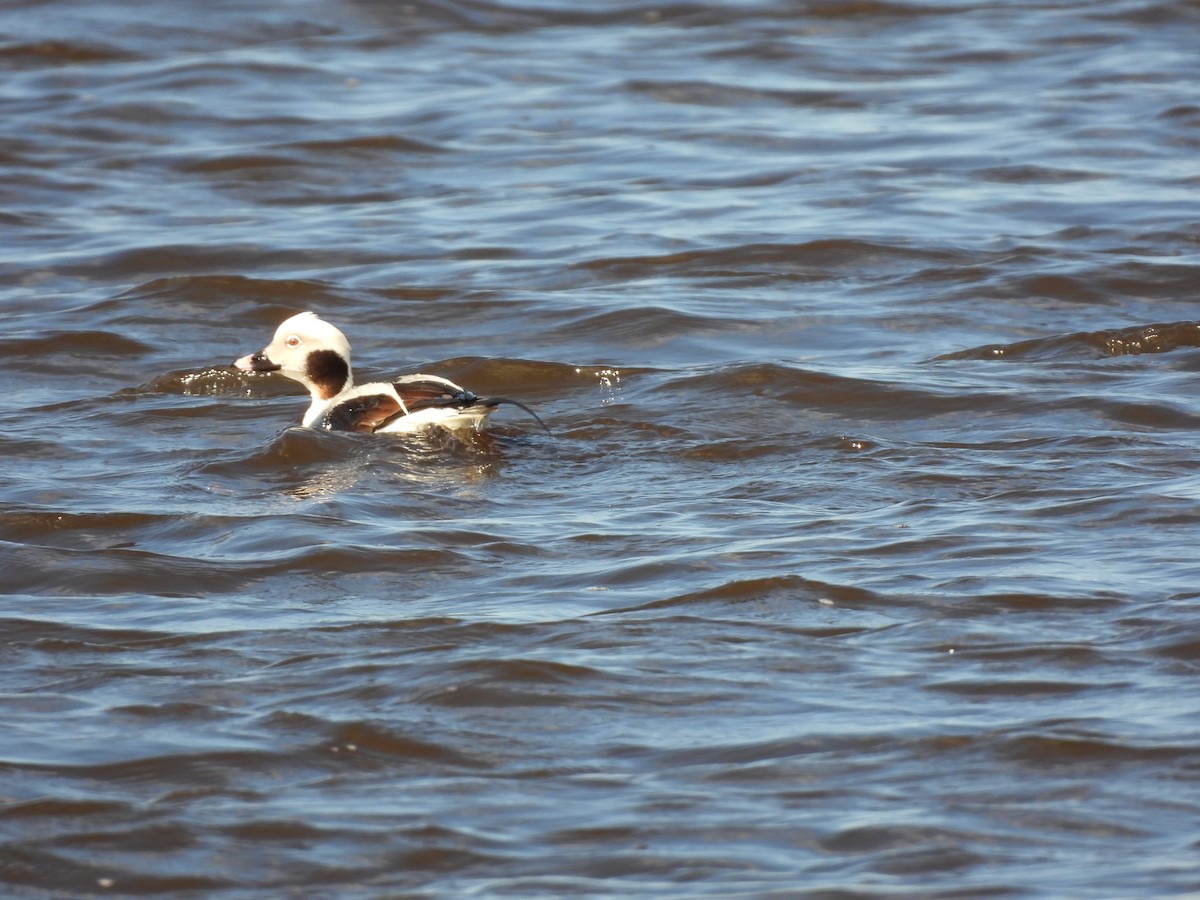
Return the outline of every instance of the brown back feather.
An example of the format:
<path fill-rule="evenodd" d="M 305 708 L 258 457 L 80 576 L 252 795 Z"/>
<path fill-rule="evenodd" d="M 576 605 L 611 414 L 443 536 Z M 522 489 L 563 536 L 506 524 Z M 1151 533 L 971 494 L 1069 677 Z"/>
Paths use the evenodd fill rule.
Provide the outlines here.
<path fill-rule="evenodd" d="M 407 381 L 393 385 L 404 405 L 388 394 L 373 394 L 356 397 L 338 404 L 326 413 L 324 421 L 329 430 L 372 433 L 403 416 L 430 408 L 445 408 L 466 409 L 480 402 L 474 394 L 468 391 L 454 392 L 440 381 Z"/>

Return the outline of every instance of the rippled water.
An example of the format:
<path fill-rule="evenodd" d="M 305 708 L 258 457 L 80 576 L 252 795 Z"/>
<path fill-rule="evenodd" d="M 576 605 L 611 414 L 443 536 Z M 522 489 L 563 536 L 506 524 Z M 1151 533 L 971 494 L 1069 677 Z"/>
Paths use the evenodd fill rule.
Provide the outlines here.
<path fill-rule="evenodd" d="M 0 10 L 0 298 L 3 723 L 0 741 L 0 892 L 7 896 L 383 897 L 410 896 L 1146 897 L 1200 893 L 1199 467 L 1200 121 L 1200 7 L 1190 0 L 1070 2 L 496 2 L 78 3 L 28 1 Z M 284 316 L 312 308 L 347 331 L 364 377 L 425 370 L 532 405 L 554 433 L 509 409 L 480 437 L 362 437 L 295 428 L 307 400 L 284 378 L 235 374 L 228 361 L 262 346 Z"/>

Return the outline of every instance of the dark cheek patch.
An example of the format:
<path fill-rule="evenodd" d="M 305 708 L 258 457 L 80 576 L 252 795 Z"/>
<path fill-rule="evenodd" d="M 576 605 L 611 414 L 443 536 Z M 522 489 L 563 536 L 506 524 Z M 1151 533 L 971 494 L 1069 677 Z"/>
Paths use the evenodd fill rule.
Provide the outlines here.
<path fill-rule="evenodd" d="M 334 350 L 320 350 L 309 353 L 306 362 L 306 373 L 310 381 L 317 387 L 322 399 L 331 399 L 343 390 L 349 378 L 349 366 L 346 360 Z"/>

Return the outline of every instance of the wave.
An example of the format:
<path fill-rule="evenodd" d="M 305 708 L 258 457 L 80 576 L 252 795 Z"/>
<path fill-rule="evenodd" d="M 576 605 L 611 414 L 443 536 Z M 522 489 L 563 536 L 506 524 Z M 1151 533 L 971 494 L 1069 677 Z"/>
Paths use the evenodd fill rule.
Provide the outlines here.
<path fill-rule="evenodd" d="M 979 359 L 1048 361 L 1171 352 L 1178 349 L 1200 347 L 1200 322 L 1185 321 L 1054 335 L 1011 343 L 986 345 L 953 352 L 934 357 L 935 362 Z"/>
<path fill-rule="evenodd" d="M 944 246 L 910 246 L 905 244 L 854 239 L 821 239 L 799 243 L 750 243 L 645 256 L 601 257 L 574 264 L 573 268 L 625 279 L 668 275 L 676 277 L 705 278 L 758 275 L 765 271 L 778 278 L 789 277 L 816 281 L 849 276 L 858 278 L 911 271 L 915 266 L 952 266 L 976 264 L 979 258 L 970 252 Z"/>

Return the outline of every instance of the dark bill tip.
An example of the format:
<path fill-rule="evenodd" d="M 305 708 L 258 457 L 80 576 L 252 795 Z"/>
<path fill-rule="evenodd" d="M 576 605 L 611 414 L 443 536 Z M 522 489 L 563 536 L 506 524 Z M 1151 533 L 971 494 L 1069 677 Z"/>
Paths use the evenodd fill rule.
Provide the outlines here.
<path fill-rule="evenodd" d="M 239 358 L 232 363 L 233 367 L 245 372 L 265 372 L 276 371 L 282 367 L 278 364 L 273 362 L 266 356 L 264 350 Z"/>

